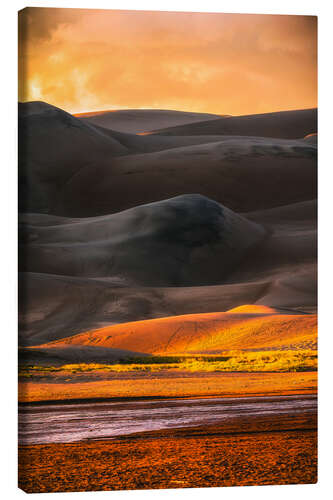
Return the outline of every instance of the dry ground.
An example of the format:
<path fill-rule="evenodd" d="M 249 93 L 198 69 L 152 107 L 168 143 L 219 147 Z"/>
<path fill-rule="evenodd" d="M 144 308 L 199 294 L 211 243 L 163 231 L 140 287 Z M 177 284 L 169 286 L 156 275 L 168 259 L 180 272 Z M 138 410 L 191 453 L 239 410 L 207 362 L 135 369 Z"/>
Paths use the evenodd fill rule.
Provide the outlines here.
<path fill-rule="evenodd" d="M 258 395 L 315 393 L 317 389 L 317 372 L 261 373 L 182 373 L 168 372 L 148 373 L 144 372 L 130 373 L 80 373 L 69 376 L 57 373 L 49 375 L 43 382 L 20 382 L 19 387 L 19 402 L 26 402 L 56 400 L 79 399 L 146 397 L 176 397 Z"/>
<path fill-rule="evenodd" d="M 315 483 L 317 479 L 317 435 L 314 429 L 316 422 L 301 422 L 284 425 L 288 430 L 258 432 L 258 428 L 251 433 L 233 432 L 225 435 L 219 427 L 171 432 L 163 432 L 159 434 L 106 441 L 64 444 L 39 445 L 20 447 L 19 487 L 28 492 L 85 491 L 166 488 L 209 487 L 244 485 L 298 484 L 307 483 Z"/>

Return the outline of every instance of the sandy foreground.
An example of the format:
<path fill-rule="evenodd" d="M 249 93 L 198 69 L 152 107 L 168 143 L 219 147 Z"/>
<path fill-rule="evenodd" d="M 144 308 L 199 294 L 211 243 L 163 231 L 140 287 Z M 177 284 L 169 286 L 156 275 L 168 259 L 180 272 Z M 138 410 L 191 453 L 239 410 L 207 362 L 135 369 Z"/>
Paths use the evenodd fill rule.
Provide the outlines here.
<path fill-rule="evenodd" d="M 47 492 L 149 489 L 201 487 L 212 487 L 250 485 L 307 484 L 317 482 L 317 420 L 315 412 L 290 415 L 260 415 L 255 418 L 244 416 L 211 425 L 142 432 L 107 440 L 88 440 L 72 443 L 42 444 L 19 446 L 19 487 L 28 493 Z M 49 401 L 98 400 L 117 398 L 124 400 L 164 397 L 231 396 L 291 395 L 316 394 L 317 372 L 271 373 L 222 373 L 180 374 L 159 372 L 158 374 L 148 373 L 128 374 L 78 374 L 70 381 L 64 379 L 64 375 L 48 376 L 45 381 L 19 383 L 19 398 L 21 403 Z"/>
<path fill-rule="evenodd" d="M 21 446 L 19 454 L 19 487 L 28 493 L 66 491 L 84 491 L 165 488 L 208 487 L 243 485 L 295 484 L 315 483 L 317 479 L 317 448 L 316 415 L 309 415 L 291 419 L 286 416 L 264 418 L 260 417 L 249 425 L 245 417 L 223 425 L 159 431 L 143 433 L 107 441 L 91 441 L 69 444 L 56 444 Z"/>
<path fill-rule="evenodd" d="M 42 444 L 19 446 L 19 487 L 29 493 L 45 492 L 116 490 L 230 486 L 239 485 L 298 484 L 315 483 L 317 479 L 317 421 L 315 412 L 301 414 L 259 415 L 253 419 L 245 415 L 211 425 L 142 432 L 107 440 L 92 440 L 63 444 Z M 46 376 L 46 381 L 20 383 L 19 392 L 20 402 L 48 401 L 99 400 L 104 398 L 137 399 L 164 397 L 227 396 L 283 394 L 316 394 L 317 372 L 271 373 L 206 373 L 160 373 L 75 374 L 69 382 L 62 374 Z"/>
<path fill-rule="evenodd" d="M 144 373 L 132 374 L 123 374 L 81 375 L 67 379 L 63 377 L 49 377 L 43 382 L 19 382 L 19 403 L 29 402 L 80 399 L 162 397 L 228 396 L 243 395 L 298 394 L 315 393 L 317 388 L 317 372 L 255 373 L 221 373 L 207 374 L 189 373 L 181 375 L 167 372 L 163 375 L 160 371 L 157 375 Z M 102 381 L 98 377 L 103 377 Z"/>

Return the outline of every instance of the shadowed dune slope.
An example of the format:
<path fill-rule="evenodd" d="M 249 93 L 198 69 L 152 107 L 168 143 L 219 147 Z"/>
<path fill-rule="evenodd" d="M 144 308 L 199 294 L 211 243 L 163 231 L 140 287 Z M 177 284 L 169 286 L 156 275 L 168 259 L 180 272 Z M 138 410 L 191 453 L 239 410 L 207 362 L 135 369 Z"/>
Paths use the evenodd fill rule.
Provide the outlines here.
<path fill-rule="evenodd" d="M 20 211 L 46 213 L 70 217 L 88 217 L 113 213 L 142 204 L 158 201 L 180 195 L 198 192 L 234 210 L 243 211 L 265 208 L 316 198 L 316 147 L 313 141 L 262 137 L 256 137 L 256 129 L 248 130 L 248 137 L 243 136 L 241 131 L 235 136 L 236 131 L 226 131 L 224 136 L 217 130 L 211 134 L 189 135 L 154 135 L 140 136 L 107 129 L 75 117 L 42 101 L 19 104 L 19 134 L 20 144 L 19 159 Z M 310 110 L 249 117 L 223 118 L 202 123 L 228 122 L 235 119 L 253 119 L 262 122 L 264 116 L 271 122 L 278 123 L 286 130 L 285 121 L 295 128 L 294 117 L 301 113 L 305 128 Z M 302 133 L 301 137 L 313 132 L 311 128 Z"/>
<path fill-rule="evenodd" d="M 48 344 L 40 346 L 46 348 L 72 346 L 87 346 L 108 347 L 138 351 L 155 354 L 202 352 L 221 351 L 232 349 L 246 349 L 314 348 L 316 343 L 317 315 L 290 315 L 273 313 L 228 313 L 212 313 L 180 316 L 157 319 L 110 326 L 98 330 L 90 331 Z"/>
<path fill-rule="evenodd" d="M 147 137 L 105 128 L 98 123 L 96 124 L 78 118 L 62 110 L 44 102 L 35 101 L 26 103 L 19 103 L 19 122 L 21 157 L 22 162 L 34 163 L 45 164 L 44 170 L 40 173 L 44 174 L 48 165 L 55 169 L 52 179 L 68 170 L 71 176 L 77 167 L 84 167 L 88 160 L 95 164 L 108 161 L 111 157 L 126 154 L 151 152 L 194 144 L 218 141 L 220 136 L 184 137 L 163 137 L 159 136 Z M 53 167 L 52 159 L 58 161 L 65 162 L 65 165 Z M 128 123 L 132 123 L 128 117 Z"/>
<path fill-rule="evenodd" d="M 137 135 L 113 130 L 94 125 L 95 129 L 112 138 L 117 140 L 121 144 L 128 150 L 128 154 L 136 154 L 149 153 L 178 148 L 185 147 L 193 145 L 204 144 L 221 141 L 221 135 L 185 136 L 173 136 L 151 135 Z"/>
<path fill-rule="evenodd" d="M 128 109 L 124 110 L 106 111 L 75 114 L 75 116 L 86 122 L 106 128 L 122 132 L 137 134 L 162 128 L 204 121 L 218 119 L 219 115 L 204 113 L 197 113 L 168 110 L 148 109 Z"/>
<path fill-rule="evenodd" d="M 69 178 L 81 169 L 88 166 L 121 154 L 127 154 L 128 150 L 115 139 L 97 129 L 93 125 L 87 124 L 58 108 L 42 102 L 19 103 L 19 171 L 20 193 L 20 210 L 46 212 L 50 210 L 55 201 L 56 194 Z"/>
<path fill-rule="evenodd" d="M 251 115 L 222 118 L 210 121 L 206 121 L 159 130 L 152 133 L 166 135 L 213 135 L 217 134 L 226 135 L 234 135 L 272 137 L 292 139 L 302 139 L 305 135 L 317 132 L 317 108 L 312 109 L 298 110 Z"/>
<path fill-rule="evenodd" d="M 113 324 L 182 314 L 225 311 L 244 304 L 254 304 L 306 312 L 316 311 L 316 200 L 266 210 L 247 213 L 245 217 L 265 226 L 268 235 L 250 251 L 221 284 L 206 286 L 166 287 L 136 286 L 125 276 L 116 275 L 98 278 L 50 274 L 53 264 L 51 260 L 45 263 L 45 273 L 20 273 L 20 345 L 36 344 L 72 335 L 81 331 Z M 103 225 L 108 226 L 109 216 L 90 219 L 70 219 L 42 214 L 22 214 L 19 220 L 29 227 L 25 228 L 26 239 L 38 242 L 40 238 L 44 246 L 53 248 L 60 256 L 71 247 L 68 237 L 80 240 L 90 238 L 98 243 L 103 236 Z M 135 246 L 128 244 L 128 250 L 133 249 L 133 259 L 139 258 Z M 220 265 L 221 259 L 217 253 L 212 260 Z M 90 234 L 88 221 L 97 230 Z M 151 264 L 149 260 L 147 276 L 150 277 Z M 45 243 L 52 238 L 54 243 Z M 82 240 L 83 249 L 86 243 Z"/>
<path fill-rule="evenodd" d="M 277 207 L 271 209 L 254 211 L 245 214 L 243 215 L 252 220 L 259 221 L 266 224 L 282 226 L 286 228 L 289 226 L 299 226 L 310 227 L 316 230 L 317 224 L 317 200 L 309 200 L 303 202 Z"/>
<path fill-rule="evenodd" d="M 122 212 L 108 216 L 84 219 L 67 224 L 50 226 L 24 226 L 21 231 L 23 243 L 21 247 L 21 270 L 33 272 L 86 277 L 115 277 L 137 285 L 171 286 L 215 284 L 219 283 L 246 254 L 254 246 L 264 239 L 265 231 L 261 226 L 244 218 L 215 202 L 200 195 L 183 195 L 175 198 L 141 206 Z"/>
<path fill-rule="evenodd" d="M 269 208 L 316 198 L 317 192 L 316 147 L 301 140 L 295 141 L 246 137 L 227 137 L 218 142 L 175 148 L 152 153 L 130 155 L 113 159 L 111 168 L 107 165 L 95 165 L 80 171 L 68 181 L 59 194 L 57 203 L 52 210 L 54 214 L 72 217 L 84 217 L 111 213 L 145 203 L 159 200 L 183 194 L 198 192 L 236 211 L 245 211 Z"/>

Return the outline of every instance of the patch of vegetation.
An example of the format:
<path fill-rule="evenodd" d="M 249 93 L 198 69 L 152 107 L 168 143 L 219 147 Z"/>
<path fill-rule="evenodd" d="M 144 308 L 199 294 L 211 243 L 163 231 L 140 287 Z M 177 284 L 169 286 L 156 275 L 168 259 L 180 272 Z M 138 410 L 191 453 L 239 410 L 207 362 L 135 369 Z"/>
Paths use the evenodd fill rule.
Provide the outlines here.
<path fill-rule="evenodd" d="M 317 371 L 317 352 L 312 350 L 280 351 L 264 351 L 250 352 L 234 351 L 224 355 L 216 356 L 156 356 L 136 358 L 118 361 L 114 363 L 83 363 L 67 364 L 60 366 L 38 366 L 34 365 L 20 366 L 19 377 L 30 378 L 34 375 L 45 375 L 57 372 L 69 374 L 99 372 L 133 372 L 137 371 L 156 372 L 166 370 L 197 372 L 290 372 Z"/>
<path fill-rule="evenodd" d="M 188 359 L 184 364 L 187 370 L 192 371 L 222 371 L 237 372 L 241 371 L 250 372 L 265 372 L 269 371 L 276 372 L 281 372 L 314 371 L 317 369 L 317 352 L 310 350 L 303 350 L 301 351 L 270 351 L 248 352 L 241 352 L 229 357 L 229 359 L 224 361 L 219 360 L 207 362 L 204 360 L 196 360 Z"/>

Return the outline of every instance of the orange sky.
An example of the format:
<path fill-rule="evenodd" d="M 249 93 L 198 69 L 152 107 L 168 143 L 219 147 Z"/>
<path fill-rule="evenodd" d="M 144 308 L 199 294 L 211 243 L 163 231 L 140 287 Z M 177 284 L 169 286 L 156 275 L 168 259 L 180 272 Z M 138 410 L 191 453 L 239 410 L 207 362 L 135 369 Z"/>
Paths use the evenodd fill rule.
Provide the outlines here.
<path fill-rule="evenodd" d="M 37 8 L 29 8 L 20 12 L 19 69 L 19 101 L 42 100 L 55 105 L 72 113 L 108 109 L 141 108 L 173 109 L 236 115 L 315 107 L 317 103 L 317 17 L 300 16 L 187 13 Z"/>

